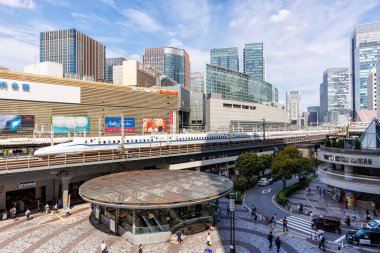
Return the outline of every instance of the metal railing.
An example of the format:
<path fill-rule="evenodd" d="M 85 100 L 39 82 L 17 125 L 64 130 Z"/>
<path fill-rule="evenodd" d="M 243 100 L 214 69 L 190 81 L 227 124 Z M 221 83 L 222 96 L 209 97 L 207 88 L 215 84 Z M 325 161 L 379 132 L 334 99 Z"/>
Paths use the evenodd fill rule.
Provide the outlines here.
<path fill-rule="evenodd" d="M 328 164 L 324 164 L 319 166 L 317 170 L 317 174 L 322 177 L 352 183 L 368 185 L 380 186 L 380 178 L 367 178 L 359 176 L 349 175 L 345 174 L 345 175 L 328 171 L 326 171 L 328 167 Z"/>
<path fill-rule="evenodd" d="M 373 155 L 378 155 L 380 154 L 380 150 L 371 150 L 353 149 L 336 148 L 321 146 L 319 150 L 323 152 L 327 152 L 340 153 L 348 154 Z"/>
<path fill-rule="evenodd" d="M 80 155 L 75 155 L 65 154 L 61 156 L 48 156 L 44 158 L 31 157 L 13 158 L 10 159 L 6 158 L 0 160 L 0 171 L 4 170 L 25 169 L 31 169 L 41 167 L 53 168 L 57 166 L 66 167 L 74 165 L 84 165 L 89 163 L 104 162 L 115 162 L 129 160 L 148 158 L 155 158 L 187 154 L 238 149 L 250 147 L 263 147 L 273 145 L 278 145 L 286 143 L 295 143 L 299 142 L 320 140 L 325 138 L 325 135 L 311 135 L 307 136 L 288 137 L 279 139 L 269 139 L 264 142 L 251 140 L 249 141 L 235 141 L 215 143 L 196 144 L 172 145 L 157 147 L 138 148 L 128 149 L 123 153 L 114 151 L 110 152 L 84 153 Z"/>

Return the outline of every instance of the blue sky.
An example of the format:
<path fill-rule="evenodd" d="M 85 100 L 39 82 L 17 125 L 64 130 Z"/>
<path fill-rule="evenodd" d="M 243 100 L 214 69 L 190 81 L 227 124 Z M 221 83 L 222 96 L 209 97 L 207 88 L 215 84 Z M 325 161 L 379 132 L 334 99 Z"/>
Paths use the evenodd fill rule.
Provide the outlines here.
<path fill-rule="evenodd" d="M 107 49 L 107 57 L 115 57 L 122 56 L 128 59 L 141 59 L 145 47 L 173 46 L 186 49 L 190 56 L 191 71 L 204 71 L 205 63 L 209 63 L 209 52 L 210 48 L 238 46 L 241 61 L 244 44 L 254 42 L 264 42 L 264 52 L 266 59 L 267 80 L 279 88 L 282 102 L 285 92 L 291 90 L 301 90 L 302 107 L 319 104 L 319 85 L 322 81 L 322 73 L 326 68 L 337 67 L 349 67 L 350 38 L 355 24 L 376 21 L 380 21 L 380 2 L 375 0 L 349 0 L 345 1 L 321 0 L 280 1 L 272 0 L 243 0 L 211 1 L 171 0 L 163 1 L 109 0 L 0 0 L 1 19 L 0 24 L 0 65 L 21 72 L 24 66 L 39 60 L 39 32 L 56 29 L 75 28 L 103 43 Z"/>

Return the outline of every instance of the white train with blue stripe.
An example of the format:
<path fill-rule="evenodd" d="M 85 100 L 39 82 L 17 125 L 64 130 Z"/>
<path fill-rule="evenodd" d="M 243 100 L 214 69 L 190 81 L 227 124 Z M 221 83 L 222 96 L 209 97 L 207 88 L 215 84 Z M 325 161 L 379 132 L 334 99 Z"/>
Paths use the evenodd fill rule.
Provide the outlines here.
<path fill-rule="evenodd" d="M 261 141 L 263 137 L 262 133 L 255 133 L 238 132 L 234 133 L 211 133 L 189 134 L 174 134 L 168 135 L 164 134 L 154 135 L 132 136 L 124 136 L 124 149 L 160 147 L 164 147 L 172 145 L 199 144 L 236 141 L 252 140 Z M 35 151 L 34 156 L 38 157 L 55 156 L 67 154 L 75 154 L 92 153 L 106 151 L 120 151 L 121 145 L 121 136 L 112 136 L 108 137 L 84 137 L 76 138 L 68 142 L 42 148 Z M 329 132 L 328 130 L 314 130 L 312 131 L 270 132 L 266 132 L 266 139 L 281 139 L 287 137 L 292 137 L 296 136 L 325 134 Z"/>

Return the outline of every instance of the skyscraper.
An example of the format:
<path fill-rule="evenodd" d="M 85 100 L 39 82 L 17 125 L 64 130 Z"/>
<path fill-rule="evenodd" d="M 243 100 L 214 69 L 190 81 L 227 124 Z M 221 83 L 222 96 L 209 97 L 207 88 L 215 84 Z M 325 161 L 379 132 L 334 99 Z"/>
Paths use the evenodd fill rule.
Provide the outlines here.
<path fill-rule="evenodd" d="M 185 50 L 171 47 L 167 47 L 163 48 L 149 48 L 145 49 L 143 58 L 143 62 L 145 66 L 150 67 L 156 70 L 160 73 L 169 77 L 186 88 L 190 90 L 190 61 L 189 56 Z"/>
<path fill-rule="evenodd" d="M 192 73 L 191 74 L 191 92 L 200 93 L 204 93 L 204 73 L 202 72 L 194 72 Z"/>
<path fill-rule="evenodd" d="M 377 82 L 376 78 L 377 74 L 375 67 L 373 70 L 372 68 L 368 77 L 367 83 L 368 101 L 368 110 L 377 110 Z"/>
<path fill-rule="evenodd" d="M 105 80 L 109 82 L 113 82 L 113 66 L 118 66 L 123 65 L 123 61 L 127 60 L 126 59 L 122 57 L 118 57 L 116 58 L 106 58 L 105 78 Z"/>
<path fill-rule="evenodd" d="M 232 47 L 230 48 L 215 48 L 210 50 L 210 64 L 230 69 L 235 71 L 239 71 L 238 49 L 237 47 Z"/>
<path fill-rule="evenodd" d="M 380 22 L 373 22 L 375 23 L 360 24 L 355 27 L 351 40 L 351 69 L 352 91 L 352 107 L 354 119 L 356 121 L 356 111 L 359 110 L 367 109 L 368 104 L 367 83 L 367 79 L 371 69 L 375 67 L 378 55 L 380 57 Z"/>
<path fill-rule="evenodd" d="M 350 116 L 350 108 L 351 108 L 349 87 L 349 72 L 348 68 L 329 68 L 324 71 L 323 76 L 323 83 L 321 86 L 321 113 L 323 118 L 325 122 L 329 122 L 336 125 L 340 125 L 346 123 Z"/>
<path fill-rule="evenodd" d="M 286 92 L 286 109 L 288 112 L 289 117 L 289 121 L 293 124 L 297 124 L 298 119 L 299 121 L 300 113 L 300 102 L 301 100 L 298 91 L 289 91 L 291 92 Z"/>
<path fill-rule="evenodd" d="M 243 53 L 243 62 L 244 66 L 243 69 L 245 74 L 251 75 L 255 77 L 260 79 L 265 80 L 265 64 L 263 52 L 263 43 L 251 43 L 249 44 L 245 44 L 245 47 Z"/>
<path fill-rule="evenodd" d="M 96 81 L 105 79 L 105 46 L 75 29 L 65 29 L 61 30 L 44 32 L 40 32 L 40 62 L 48 61 L 62 63 L 64 75 L 77 78 L 81 78 L 88 76 L 92 78 Z"/>

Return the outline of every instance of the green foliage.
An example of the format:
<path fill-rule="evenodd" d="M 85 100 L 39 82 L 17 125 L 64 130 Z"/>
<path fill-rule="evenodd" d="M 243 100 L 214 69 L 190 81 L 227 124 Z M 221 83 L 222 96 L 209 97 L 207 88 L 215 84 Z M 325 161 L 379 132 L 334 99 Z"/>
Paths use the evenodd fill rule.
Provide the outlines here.
<path fill-rule="evenodd" d="M 284 189 L 286 180 L 291 179 L 293 174 L 294 166 L 293 162 L 292 164 L 292 159 L 287 156 L 282 152 L 279 152 L 274 158 L 272 164 L 272 177 L 277 180 L 282 180 L 284 184 Z"/>
<path fill-rule="evenodd" d="M 297 158 L 301 157 L 301 154 L 297 147 L 294 145 L 288 145 L 290 146 L 286 146 L 282 152 L 284 154 L 290 158 Z"/>
<path fill-rule="evenodd" d="M 235 178 L 234 183 L 234 188 L 236 191 L 240 191 L 243 192 L 251 188 L 255 185 L 256 185 L 257 181 L 258 180 L 252 179 L 250 179 L 250 180 L 245 177 L 241 175 L 239 175 L 239 176 Z"/>
<path fill-rule="evenodd" d="M 337 141 L 336 148 L 344 148 L 344 143 L 343 139 L 340 139 Z"/>
<path fill-rule="evenodd" d="M 294 192 L 304 188 L 308 185 L 315 179 L 316 179 L 316 176 L 311 176 L 305 180 L 292 185 L 284 189 L 276 194 L 276 200 L 279 204 L 284 205 L 288 202 L 288 201 L 287 197 Z"/>
<path fill-rule="evenodd" d="M 331 147 L 332 147 L 336 148 L 337 146 L 337 142 L 335 138 L 331 139 Z"/>
<path fill-rule="evenodd" d="M 264 170 L 268 168 L 271 168 L 273 159 L 273 156 L 270 154 L 262 154 L 264 155 L 260 155 L 259 158 L 261 161 L 263 165 L 264 169 Z"/>
<path fill-rule="evenodd" d="M 262 162 L 255 153 L 249 152 L 245 152 L 239 156 L 235 162 L 235 165 L 239 171 L 240 172 L 238 173 L 247 178 L 251 178 L 254 175 L 259 176 L 260 172 L 264 171 L 264 166 Z"/>
<path fill-rule="evenodd" d="M 325 139 L 324 143 L 326 147 L 331 147 L 332 145 L 331 140 L 329 139 Z"/>
<path fill-rule="evenodd" d="M 361 142 L 359 138 L 356 138 L 354 142 L 354 148 L 357 149 L 361 149 Z"/>

